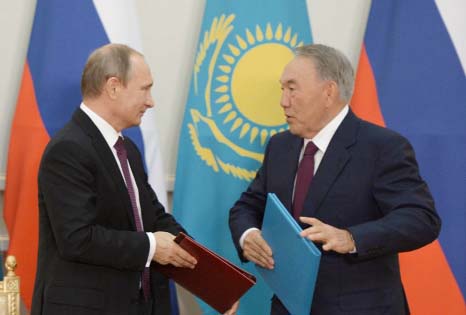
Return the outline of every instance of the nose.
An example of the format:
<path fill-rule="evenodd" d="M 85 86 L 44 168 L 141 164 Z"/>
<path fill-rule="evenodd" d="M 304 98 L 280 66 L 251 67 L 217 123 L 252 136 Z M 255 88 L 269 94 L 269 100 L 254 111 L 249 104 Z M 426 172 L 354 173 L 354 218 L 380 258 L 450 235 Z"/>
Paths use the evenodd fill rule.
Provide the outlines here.
<path fill-rule="evenodd" d="M 283 108 L 291 106 L 290 105 L 290 99 L 289 94 L 286 89 L 283 89 L 282 92 L 280 102 L 280 104 Z"/>
<path fill-rule="evenodd" d="M 146 101 L 146 106 L 150 108 L 154 107 L 155 105 L 155 103 L 151 93 L 149 93 Z"/>

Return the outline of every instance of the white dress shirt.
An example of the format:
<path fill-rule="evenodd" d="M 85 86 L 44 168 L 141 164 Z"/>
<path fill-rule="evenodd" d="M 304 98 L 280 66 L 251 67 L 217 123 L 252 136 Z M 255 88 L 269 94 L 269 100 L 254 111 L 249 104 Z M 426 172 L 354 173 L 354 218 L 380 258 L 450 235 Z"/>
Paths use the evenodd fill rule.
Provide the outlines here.
<path fill-rule="evenodd" d="M 93 111 L 83 103 L 81 103 L 80 108 L 91 120 L 95 125 L 102 135 L 111 150 L 119 168 L 122 175 L 123 180 L 125 180 L 122 169 L 116 150 L 114 146 L 120 136 L 122 136 L 121 132 L 117 132 L 109 123 Z M 131 179 L 133 186 L 136 199 L 137 208 L 139 213 L 139 217 L 141 221 L 141 226 L 143 226 L 141 211 L 138 188 L 132 171 L 129 163 L 127 161 Z M 156 242 L 155 238 L 153 234 L 147 231 L 147 235 L 149 239 L 150 247 L 146 264 L 146 267 L 149 267 L 156 249 Z"/>
<path fill-rule="evenodd" d="M 316 173 L 319 166 L 324 156 L 329 144 L 335 133 L 338 128 L 348 113 L 349 111 L 349 106 L 345 105 L 341 111 L 322 129 L 311 139 L 305 139 L 300 153 L 299 162 L 300 162 L 304 154 L 305 148 L 308 142 L 312 141 L 318 149 L 314 156 L 314 174 Z M 254 230 L 260 230 L 257 228 L 250 228 L 245 231 L 240 238 L 239 242 L 242 249 L 243 247 L 244 240 L 248 233 Z M 293 199 L 294 197 L 294 187 L 293 186 Z M 296 175 L 295 177 L 294 186 L 296 182 Z"/>

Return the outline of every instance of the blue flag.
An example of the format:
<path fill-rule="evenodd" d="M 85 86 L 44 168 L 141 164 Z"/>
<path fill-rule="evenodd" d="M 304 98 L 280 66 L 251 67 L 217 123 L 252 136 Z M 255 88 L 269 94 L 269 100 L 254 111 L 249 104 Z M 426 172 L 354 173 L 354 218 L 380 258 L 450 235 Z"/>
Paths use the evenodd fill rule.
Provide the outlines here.
<path fill-rule="evenodd" d="M 192 81 L 180 137 L 174 199 L 174 213 L 176 217 L 196 240 L 238 265 L 240 262 L 231 239 L 228 224 L 228 211 L 254 177 L 262 162 L 265 145 L 271 136 L 287 128 L 284 114 L 280 106 L 280 92 L 279 78 L 284 67 L 293 57 L 294 47 L 312 42 L 306 4 L 304 0 L 285 1 L 247 0 L 224 1 L 207 1 L 198 47 L 195 57 Z M 241 300 L 239 314 L 269 314 L 271 293 L 260 280 Z M 213 309 L 202 303 L 203 314 L 216 314 Z M 252 265 L 242 265 L 251 272 L 256 272 Z"/>

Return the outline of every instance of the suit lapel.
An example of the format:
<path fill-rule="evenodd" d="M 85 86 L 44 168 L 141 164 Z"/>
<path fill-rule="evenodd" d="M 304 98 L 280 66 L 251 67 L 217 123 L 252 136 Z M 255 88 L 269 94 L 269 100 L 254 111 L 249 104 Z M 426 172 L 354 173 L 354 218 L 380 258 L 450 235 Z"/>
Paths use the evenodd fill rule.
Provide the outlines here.
<path fill-rule="evenodd" d="M 134 230 L 136 230 L 136 228 L 133 216 L 131 203 L 126 185 L 114 156 L 106 141 L 98 129 L 87 115 L 80 109 L 74 111 L 73 120 L 77 123 L 92 140 L 94 148 L 102 160 L 113 184 L 118 192 L 116 198 L 120 198 L 121 202 L 125 207 L 129 219 Z"/>
<path fill-rule="evenodd" d="M 286 148 L 277 150 L 277 154 L 281 155 L 278 163 L 276 164 L 280 165 L 280 174 L 283 176 L 280 180 L 280 185 L 281 189 L 276 193 L 279 195 L 280 199 L 286 208 L 291 214 L 292 210 L 292 201 L 294 182 L 295 177 L 297 170 L 299 160 L 299 156 L 303 143 L 303 139 L 296 136 L 292 136 L 291 141 L 286 140 Z"/>
<path fill-rule="evenodd" d="M 139 199 L 141 210 L 142 220 L 144 227 L 144 231 L 150 231 L 150 223 L 154 219 L 149 217 L 154 212 L 146 211 L 142 210 L 147 208 L 144 205 L 149 201 L 145 198 L 146 194 L 143 193 L 143 189 L 145 189 L 145 179 L 143 174 L 144 172 L 143 166 L 135 151 L 135 147 L 134 143 L 130 144 L 131 140 L 130 141 L 127 137 L 125 141 L 125 146 L 127 150 L 128 154 L 128 159 L 139 193 Z"/>
<path fill-rule="evenodd" d="M 358 118 L 350 111 L 337 130 L 329 144 L 317 171 L 313 179 L 306 198 L 302 215 L 305 216 L 315 216 L 319 210 L 325 197 L 332 186 L 351 158 L 350 151 L 347 149 L 355 143 L 357 131 L 359 125 Z"/>

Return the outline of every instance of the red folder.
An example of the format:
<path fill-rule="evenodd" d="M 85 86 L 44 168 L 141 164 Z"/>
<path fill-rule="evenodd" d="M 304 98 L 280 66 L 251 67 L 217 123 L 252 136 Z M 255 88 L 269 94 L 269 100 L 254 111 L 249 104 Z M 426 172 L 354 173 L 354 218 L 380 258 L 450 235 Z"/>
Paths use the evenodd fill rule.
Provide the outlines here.
<path fill-rule="evenodd" d="M 197 263 L 194 269 L 184 268 L 179 268 L 172 265 L 156 265 L 156 270 L 173 280 L 209 305 L 217 311 L 223 314 L 250 288 L 256 283 L 255 277 L 251 274 L 239 268 L 230 262 L 198 243 L 182 232 L 173 240 L 196 259 Z"/>

